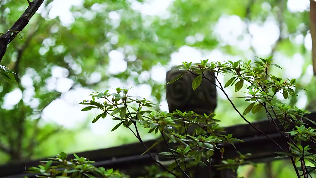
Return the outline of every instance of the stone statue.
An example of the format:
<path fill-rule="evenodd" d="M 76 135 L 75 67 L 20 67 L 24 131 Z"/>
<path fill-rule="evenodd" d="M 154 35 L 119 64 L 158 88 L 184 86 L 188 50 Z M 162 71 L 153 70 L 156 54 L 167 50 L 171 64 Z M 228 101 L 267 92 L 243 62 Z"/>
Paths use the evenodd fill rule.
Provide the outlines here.
<path fill-rule="evenodd" d="M 213 113 L 217 105 L 217 97 L 216 86 L 212 83 L 215 83 L 214 73 L 209 71 L 204 72 L 204 76 L 210 80 L 203 78 L 200 86 L 195 90 L 192 89 L 192 85 L 193 79 L 198 75 L 196 75 L 184 70 L 180 70 L 176 68 L 172 68 L 171 70 L 167 72 L 166 79 L 167 83 L 171 81 L 183 73 L 187 72 L 183 77 L 176 81 L 170 84 L 166 85 L 166 96 L 169 108 L 169 112 L 173 112 L 177 109 L 183 112 L 186 111 L 193 111 L 199 114 L 204 114 L 204 113 L 208 114 Z"/>

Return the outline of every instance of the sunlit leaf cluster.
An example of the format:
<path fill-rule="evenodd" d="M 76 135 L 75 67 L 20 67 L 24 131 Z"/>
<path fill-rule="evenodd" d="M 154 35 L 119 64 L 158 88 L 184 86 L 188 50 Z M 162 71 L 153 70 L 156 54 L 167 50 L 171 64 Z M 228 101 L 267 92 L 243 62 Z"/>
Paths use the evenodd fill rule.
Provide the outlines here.
<path fill-rule="evenodd" d="M 92 178 L 96 177 L 109 178 L 123 178 L 127 177 L 123 174 L 121 174 L 117 171 L 112 170 L 114 169 L 106 169 L 102 167 L 98 167 L 98 168 L 91 164 L 95 162 L 94 161 L 90 161 L 83 157 L 80 157 L 75 154 L 74 155 L 75 159 L 67 159 L 67 154 L 63 152 L 59 153 L 55 158 L 50 158 L 50 160 L 48 161 L 42 161 L 42 165 L 40 165 L 37 167 L 33 167 L 29 168 L 29 172 L 38 174 L 37 177 L 63 178 Z"/>

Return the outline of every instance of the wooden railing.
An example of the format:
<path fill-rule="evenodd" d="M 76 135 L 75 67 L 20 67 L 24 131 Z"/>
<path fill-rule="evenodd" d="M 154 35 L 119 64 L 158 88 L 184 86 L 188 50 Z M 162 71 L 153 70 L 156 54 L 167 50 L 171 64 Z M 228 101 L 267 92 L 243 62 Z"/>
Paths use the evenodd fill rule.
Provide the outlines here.
<path fill-rule="evenodd" d="M 139 143 L 134 143 L 116 147 L 76 153 L 78 155 L 95 161 L 94 166 L 101 166 L 107 168 L 112 168 L 126 171 L 131 174 L 131 177 L 135 177 L 142 174 L 140 167 L 148 166 L 156 163 L 147 155 L 140 156 L 144 151 L 143 146 Z M 240 125 L 237 125 L 225 128 L 225 132 L 233 134 L 237 138 L 241 139 L 245 142 L 237 142 L 235 145 L 238 150 L 243 154 L 252 153 L 248 160 L 254 162 L 264 162 L 274 160 L 277 155 L 275 152 L 281 152 L 280 148 L 268 138 L 257 131 L 247 124 Z M 34 177 L 34 174 L 26 173 L 26 169 L 33 166 L 37 166 L 41 160 L 45 160 L 45 159 L 39 160 L 23 161 L 0 166 L 0 178 L 20 178 L 26 176 Z M 283 148 L 287 151 L 287 145 L 286 140 L 272 125 L 267 119 L 263 121 L 256 122 L 252 124 L 258 128 L 279 144 Z M 225 159 L 238 157 L 236 150 L 231 145 L 226 145 L 225 149 L 224 157 Z M 164 144 L 155 146 L 151 151 L 154 155 L 158 157 L 158 153 L 162 151 L 166 151 Z M 229 178 L 225 174 L 226 169 L 217 173 L 218 177 L 223 178 Z M 310 119 L 316 122 L 316 111 L 306 116 Z M 146 146 L 150 146 L 157 141 L 156 140 L 145 141 Z M 316 144 L 311 144 L 311 147 L 316 148 Z M 73 158 L 73 154 L 69 154 L 69 158 Z"/>

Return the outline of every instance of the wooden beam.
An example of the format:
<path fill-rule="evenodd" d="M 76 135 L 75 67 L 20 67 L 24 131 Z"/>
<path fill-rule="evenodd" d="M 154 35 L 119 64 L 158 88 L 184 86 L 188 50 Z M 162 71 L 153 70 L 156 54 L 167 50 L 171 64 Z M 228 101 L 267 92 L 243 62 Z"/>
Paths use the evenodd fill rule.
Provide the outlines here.
<path fill-rule="evenodd" d="M 99 167 L 100 166 L 107 168 L 111 168 L 123 170 L 136 170 L 143 171 L 140 167 L 152 165 L 156 163 L 147 155 L 140 156 L 143 152 L 143 146 L 139 143 L 134 143 L 115 147 L 77 153 L 78 156 L 87 158 L 96 162 L 94 165 Z M 248 160 L 254 162 L 264 162 L 274 160 L 277 155 L 275 152 L 281 152 L 280 148 L 275 145 L 272 141 L 247 124 L 241 124 L 224 128 L 227 133 L 231 133 L 235 137 L 243 140 L 245 142 L 239 142 L 235 143 L 236 148 L 243 154 L 252 153 Z M 0 166 L 0 178 L 13 178 L 24 177 L 25 175 L 30 176 L 30 174 L 25 174 L 27 169 L 33 166 L 37 166 L 41 160 L 47 160 L 47 158 L 38 160 L 22 161 Z M 275 128 L 268 119 L 262 121 L 254 122 L 253 124 L 273 139 L 284 148 L 287 148 L 287 141 Z M 224 145 L 225 150 L 224 157 L 225 159 L 234 158 L 238 156 L 235 149 L 230 145 Z M 158 156 L 159 152 L 166 151 L 165 144 L 159 144 L 150 151 L 155 155 Z M 316 111 L 306 116 L 311 120 L 316 122 Z M 145 141 L 145 143 L 148 147 L 157 141 L 155 140 Z M 316 144 L 310 143 L 311 148 L 316 148 Z M 73 158 L 73 154 L 68 154 L 69 158 Z M 136 176 L 138 172 L 134 172 Z"/>

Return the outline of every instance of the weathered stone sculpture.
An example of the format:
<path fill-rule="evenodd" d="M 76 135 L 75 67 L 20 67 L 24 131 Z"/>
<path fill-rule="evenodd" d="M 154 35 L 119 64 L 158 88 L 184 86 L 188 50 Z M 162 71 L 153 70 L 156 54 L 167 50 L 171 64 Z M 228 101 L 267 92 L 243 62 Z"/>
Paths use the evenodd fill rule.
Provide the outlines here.
<path fill-rule="evenodd" d="M 171 70 L 167 72 L 166 79 L 167 83 L 173 80 L 179 76 L 185 73 L 180 79 L 170 84 L 166 84 L 166 96 L 169 108 L 169 112 L 172 112 L 178 109 L 183 112 L 186 111 L 193 111 L 199 114 L 208 114 L 213 113 L 217 105 L 217 94 L 214 75 L 212 72 L 204 72 L 204 76 L 208 79 L 203 78 L 200 86 L 195 90 L 192 89 L 192 83 L 194 79 L 197 75 L 184 70 L 180 70 L 176 68 L 172 68 Z M 209 172 L 208 167 L 199 166 L 199 169 L 197 177 L 201 178 L 205 178 L 209 177 Z M 220 177 L 221 172 L 212 172 L 216 177 Z M 193 126 L 189 128 L 189 132 L 192 133 L 190 130 L 194 131 L 195 125 L 191 125 Z"/>
<path fill-rule="evenodd" d="M 173 112 L 177 109 L 183 112 L 186 111 L 193 111 L 199 114 L 204 114 L 204 113 L 208 114 L 213 113 L 217 105 L 217 97 L 216 86 L 212 83 L 215 83 L 215 79 L 212 72 L 204 72 L 204 76 L 210 80 L 203 78 L 200 86 L 195 90 L 192 89 L 192 83 L 194 79 L 197 75 L 191 73 L 187 71 L 176 69 L 178 68 L 173 68 L 167 72 L 166 79 L 167 83 L 178 77 L 180 75 L 187 72 L 183 77 L 176 81 L 170 84 L 166 84 L 166 96 L 169 108 L 169 112 Z"/>

